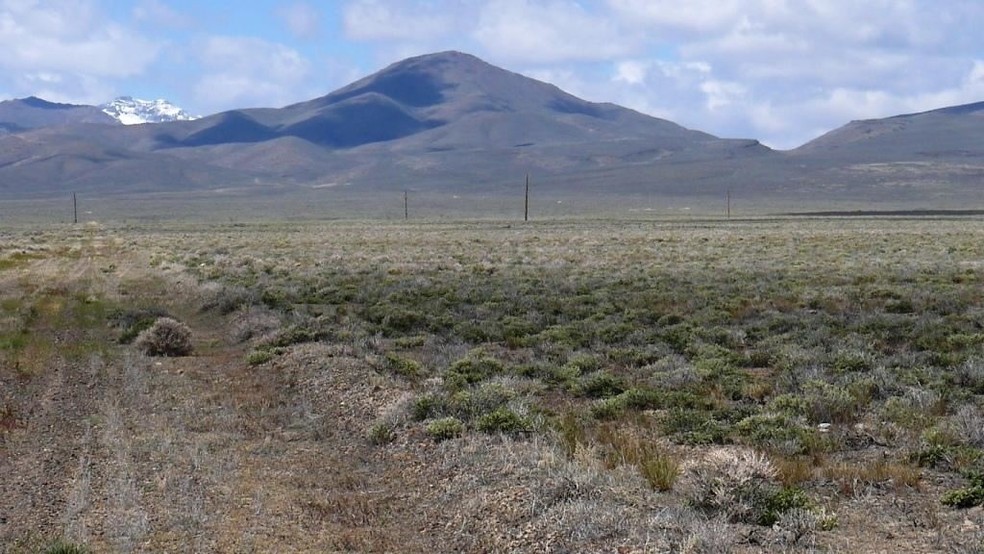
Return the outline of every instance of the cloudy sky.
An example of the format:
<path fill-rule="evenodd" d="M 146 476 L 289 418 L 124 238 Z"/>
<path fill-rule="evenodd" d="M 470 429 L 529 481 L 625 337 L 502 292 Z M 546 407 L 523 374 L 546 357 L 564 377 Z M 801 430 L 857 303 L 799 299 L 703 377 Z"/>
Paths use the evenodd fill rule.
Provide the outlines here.
<path fill-rule="evenodd" d="M 853 119 L 880 117 L 984 100 L 984 0 L 965 0 L 245 0 L 237 3 L 189 0 L 0 0 L 0 99 L 34 95 L 60 102 L 99 103 L 124 94 L 147 98 L 165 97 L 195 113 L 206 114 L 232 108 L 281 105 L 322 95 L 404 57 L 442 50 L 462 50 L 508 69 L 547 81 L 588 100 L 610 101 L 724 137 L 751 137 L 777 148 L 791 148 Z"/>

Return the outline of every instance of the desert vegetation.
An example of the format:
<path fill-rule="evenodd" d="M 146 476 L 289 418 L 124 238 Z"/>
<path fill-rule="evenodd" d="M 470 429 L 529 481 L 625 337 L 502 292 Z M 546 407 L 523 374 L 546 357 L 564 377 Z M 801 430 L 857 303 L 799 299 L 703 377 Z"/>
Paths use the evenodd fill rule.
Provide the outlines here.
<path fill-rule="evenodd" d="M 97 225 L 45 228 L 26 225 L 0 231 L 0 472 L 0 540 L 6 552 L 33 552 L 55 547 L 107 551 L 271 551 L 532 551 L 713 552 L 796 551 L 984 551 L 984 229 L 977 218 L 817 218 L 734 221 L 359 222 L 232 224 Z"/>

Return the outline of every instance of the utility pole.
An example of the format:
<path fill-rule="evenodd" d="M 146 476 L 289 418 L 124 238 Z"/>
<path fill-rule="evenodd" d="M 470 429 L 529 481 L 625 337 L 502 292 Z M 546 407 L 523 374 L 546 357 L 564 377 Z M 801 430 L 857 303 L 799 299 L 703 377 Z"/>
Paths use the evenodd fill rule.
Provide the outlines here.
<path fill-rule="evenodd" d="M 727 189 L 727 219 L 731 219 L 731 189 Z"/>
<path fill-rule="evenodd" d="M 404 189 L 404 210 L 405 220 L 408 220 L 408 191 Z"/>
<path fill-rule="evenodd" d="M 78 223 L 77 208 L 77 200 L 76 193 L 73 192 L 73 223 L 76 224 Z"/>
<path fill-rule="evenodd" d="M 524 222 L 528 222 L 529 214 L 529 200 L 530 178 L 529 173 L 527 173 L 526 178 L 525 194 L 524 215 Z"/>

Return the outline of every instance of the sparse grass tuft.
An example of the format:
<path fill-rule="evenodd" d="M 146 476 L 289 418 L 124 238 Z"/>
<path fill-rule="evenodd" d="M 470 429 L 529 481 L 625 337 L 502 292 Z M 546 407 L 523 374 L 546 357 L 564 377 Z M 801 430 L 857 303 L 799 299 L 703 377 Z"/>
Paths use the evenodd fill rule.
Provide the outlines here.
<path fill-rule="evenodd" d="M 639 468 L 642 475 L 654 490 L 665 492 L 672 490 L 678 479 L 681 472 L 681 468 L 680 464 L 675 457 L 665 452 L 656 452 L 639 462 Z"/>
<path fill-rule="evenodd" d="M 58 541 L 46 547 L 43 551 L 44 554 L 88 554 L 92 551 L 84 546 L 79 544 L 63 541 Z"/>
<path fill-rule="evenodd" d="M 375 445 L 380 445 L 387 444 L 395 440 L 396 435 L 392 425 L 385 422 L 380 422 L 373 425 L 368 432 L 368 438 L 370 442 Z"/>

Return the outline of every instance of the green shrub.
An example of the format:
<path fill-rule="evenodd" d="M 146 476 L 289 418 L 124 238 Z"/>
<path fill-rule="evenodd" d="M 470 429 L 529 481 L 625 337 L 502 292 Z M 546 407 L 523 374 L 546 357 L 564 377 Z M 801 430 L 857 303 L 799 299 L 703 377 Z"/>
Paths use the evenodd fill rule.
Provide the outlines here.
<path fill-rule="evenodd" d="M 806 400 L 802 396 L 791 394 L 783 394 L 773 398 L 767 405 L 767 410 L 774 413 L 781 413 L 793 417 L 806 415 L 808 411 L 809 407 Z"/>
<path fill-rule="evenodd" d="M 294 324 L 278 331 L 274 337 L 269 342 L 268 346 L 279 347 L 284 347 L 293 345 L 320 341 L 329 338 L 330 334 L 325 330 L 316 328 L 311 328 L 318 325 L 317 321 L 312 320 L 303 324 Z"/>
<path fill-rule="evenodd" d="M 483 355 L 478 356 L 469 356 L 452 364 L 445 377 L 445 384 L 451 388 L 459 388 L 482 381 L 496 375 L 502 374 L 505 370 L 504 365 L 499 360 Z"/>
<path fill-rule="evenodd" d="M 384 336 L 393 337 L 415 333 L 427 329 L 428 325 L 426 316 L 419 311 L 386 304 L 374 306 L 370 320 L 375 319 L 379 326 L 379 330 Z"/>
<path fill-rule="evenodd" d="M 565 366 L 575 372 L 577 376 L 600 370 L 602 367 L 602 362 L 598 357 L 588 354 L 581 354 L 573 356 L 567 360 Z"/>
<path fill-rule="evenodd" d="M 946 505 L 958 508 L 968 508 L 981 505 L 984 505 L 984 471 L 979 470 L 975 470 L 964 473 L 969 482 L 967 486 L 962 488 L 949 491 L 942 496 L 941 502 Z"/>
<path fill-rule="evenodd" d="M 940 499 L 943 504 L 957 508 L 969 508 L 980 505 L 984 505 L 984 488 L 980 487 L 966 487 L 968 488 L 957 489 L 946 492 Z"/>
<path fill-rule="evenodd" d="M 426 430 L 431 437 L 437 441 L 442 441 L 454 438 L 460 436 L 464 431 L 464 424 L 456 418 L 452 417 L 445 417 L 431 422 L 427 425 Z"/>
<path fill-rule="evenodd" d="M 872 356 L 865 352 L 842 352 L 835 357 L 833 361 L 833 370 L 838 373 L 848 374 L 849 373 L 863 373 L 871 370 L 874 364 Z"/>
<path fill-rule="evenodd" d="M 781 452 L 787 455 L 800 454 L 805 453 L 812 442 L 809 436 L 816 432 L 785 415 L 767 413 L 752 415 L 742 420 L 735 425 L 735 431 L 751 445 L 758 447 Z"/>
<path fill-rule="evenodd" d="M 515 393 L 500 383 L 489 382 L 480 384 L 477 388 L 466 390 L 459 390 L 451 396 L 448 408 L 452 413 L 465 420 L 470 420 L 493 411 L 503 406 L 515 397 Z"/>
<path fill-rule="evenodd" d="M 271 360 L 274 356 L 273 351 L 264 349 L 262 350 L 254 350 L 248 353 L 245 359 L 248 365 L 254 366 L 263 364 Z"/>
<path fill-rule="evenodd" d="M 764 503 L 761 513 L 756 522 L 760 525 L 771 526 L 779 520 L 782 514 L 788 511 L 796 509 L 808 508 L 811 503 L 804 490 L 794 487 L 783 487 L 783 488 L 766 497 Z"/>
<path fill-rule="evenodd" d="M 417 397 L 411 405 L 411 416 L 414 420 L 421 421 L 435 417 L 444 413 L 447 408 L 447 404 L 444 398 L 432 393 L 428 393 Z"/>
<path fill-rule="evenodd" d="M 610 420 L 619 418 L 626 410 L 626 404 L 623 398 L 621 396 L 610 398 L 600 399 L 593 402 L 590 407 L 590 413 L 595 419 L 604 420 Z"/>
<path fill-rule="evenodd" d="M 502 334 L 504 339 L 508 346 L 515 348 L 525 346 L 529 346 L 532 341 L 533 336 L 538 332 L 537 326 L 525 319 L 511 316 L 508 316 L 502 319 Z"/>
<path fill-rule="evenodd" d="M 532 431 L 532 422 L 527 418 L 521 416 L 507 407 L 503 406 L 491 412 L 485 414 L 479 417 L 476 422 L 476 428 L 481 431 L 488 433 L 500 433 L 512 435 L 524 434 Z"/>
<path fill-rule="evenodd" d="M 183 323 L 171 318 L 158 318 L 153 325 L 139 334 L 135 342 L 137 347 L 147 355 L 152 356 L 185 356 L 191 354 L 193 350 L 191 339 L 191 330 Z"/>
<path fill-rule="evenodd" d="M 387 444 L 393 441 L 396 435 L 393 428 L 390 424 L 383 422 L 373 424 L 368 433 L 368 438 L 371 443 L 377 445 Z"/>
<path fill-rule="evenodd" d="M 401 356 L 392 351 L 385 354 L 386 365 L 389 370 L 399 375 L 412 379 L 419 378 L 424 375 L 425 371 L 421 363 L 411 358 Z"/>
<path fill-rule="evenodd" d="M 712 414 L 702 410 L 680 409 L 672 409 L 662 422 L 664 432 L 676 442 L 681 444 L 696 445 L 723 444 L 727 441 L 728 434 L 730 429 L 728 425 L 713 418 Z"/>
<path fill-rule="evenodd" d="M 909 461 L 919 466 L 951 471 L 973 466 L 984 460 L 984 452 L 977 448 L 970 446 L 958 444 L 925 444 L 908 455 Z"/>
<path fill-rule="evenodd" d="M 821 381 L 815 380 L 805 383 L 803 396 L 807 406 L 807 415 L 812 423 L 852 423 L 856 418 L 862 407 L 860 402 L 846 388 Z"/>
<path fill-rule="evenodd" d="M 591 398 L 607 398 L 621 394 L 625 389 L 624 382 L 618 377 L 607 372 L 602 371 L 589 374 L 580 380 L 574 388 L 574 390 L 577 394 Z"/>

